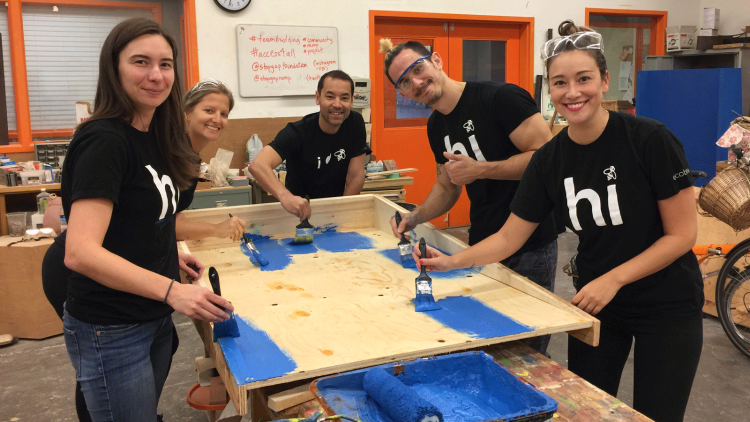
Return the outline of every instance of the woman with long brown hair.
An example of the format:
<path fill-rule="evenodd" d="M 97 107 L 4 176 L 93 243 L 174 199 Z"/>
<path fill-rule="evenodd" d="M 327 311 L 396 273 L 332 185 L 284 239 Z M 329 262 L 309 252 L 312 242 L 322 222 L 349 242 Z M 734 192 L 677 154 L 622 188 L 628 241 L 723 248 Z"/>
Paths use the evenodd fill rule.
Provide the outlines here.
<path fill-rule="evenodd" d="M 168 370 L 171 357 L 173 325 L 170 314 L 175 310 L 193 318 L 215 322 L 229 318 L 218 306 L 233 310 L 230 303 L 206 289 L 178 282 L 178 259 L 195 262 L 191 256 L 180 256 L 176 248 L 175 223 L 180 191 L 187 189 L 197 175 L 198 157 L 185 136 L 185 123 L 179 79 L 174 70 L 177 54 L 175 41 L 161 26 L 148 19 L 136 18 L 119 23 L 109 34 L 102 47 L 94 113 L 89 120 L 79 126 L 70 145 L 64 166 L 61 193 L 64 211 L 69 222 L 65 250 L 65 264 L 71 271 L 63 319 L 66 346 L 93 420 L 155 421 L 157 404 Z"/>

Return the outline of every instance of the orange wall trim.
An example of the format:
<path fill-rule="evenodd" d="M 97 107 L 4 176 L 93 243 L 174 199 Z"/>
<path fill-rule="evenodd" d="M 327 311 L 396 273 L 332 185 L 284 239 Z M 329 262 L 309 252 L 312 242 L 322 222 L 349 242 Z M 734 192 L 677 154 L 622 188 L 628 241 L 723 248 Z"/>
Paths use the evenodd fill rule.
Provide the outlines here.
<path fill-rule="evenodd" d="M 195 0 L 183 0 L 183 11 L 185 18 L 185 32 L 183 36 L 187 41 L 187 50 L 183 53 L 186 57 L 188 65 L 185 69 L 185 78 L 188 82 L 190 88 L 200 81 L 198 56 L 197 33 L 197 29 L 195 5 Z"/>
<path fill-rule="evenodd" d="M 15 99 L 16 120 L 19 143 L 18 148 L 13 152 L 33 151 L 30 118 L 30 109 L 28 97 L 27 71 L 23 30 L 22 16 L 21 12 L 22 8 L 21 0 L 8 0 L 8 18 L 11 64 L 13 79 Z"/>

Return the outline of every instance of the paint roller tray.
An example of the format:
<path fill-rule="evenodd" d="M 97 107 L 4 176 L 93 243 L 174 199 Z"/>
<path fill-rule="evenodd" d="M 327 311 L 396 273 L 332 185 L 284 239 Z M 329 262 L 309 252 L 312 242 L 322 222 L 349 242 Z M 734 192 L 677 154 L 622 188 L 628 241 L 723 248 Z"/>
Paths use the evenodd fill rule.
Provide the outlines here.
<path fill-rule="evenodd" d="M 444 422 L 544 421 L 551 420 L 558 406 L 555 401 L 532 386 L 520 380 L 483 352 L 465 352 L 382 365 L 388 372 L 397 374 L 397 378 L 420 396 L 437 407 L 444 416 Z M 316 380 L 312 383 L 311 390 L 329 415 L 341 414 L 368 422 L 395 422 L 385 412 L 363 389 L 364 375 L 371 367 Z"/>

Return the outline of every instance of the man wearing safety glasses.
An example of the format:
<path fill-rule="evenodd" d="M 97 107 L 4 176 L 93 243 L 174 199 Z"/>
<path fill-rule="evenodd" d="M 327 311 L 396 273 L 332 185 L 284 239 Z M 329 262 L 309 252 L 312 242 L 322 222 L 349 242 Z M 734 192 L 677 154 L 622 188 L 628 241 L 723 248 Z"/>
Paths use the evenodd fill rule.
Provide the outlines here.
<path fill-rule="evenodd" d="M 401 95 L 432 107 L 434 111 L 428 120 L 427 132 L 431 148 L 437 164 L 436 182 L 424 202 L 413 211 L 403 215 L 399 227 L 391 220 L 394 235 L 410 231 L 418 224 L 426 222 L 449 211 L 458 199 L 464 185 L 471 202 L 469 244 L 473 245 L 495 233 L 503 226 L 510 213 L 509 206 L 532 154 L 553 136 L 529 93 L 514 84 L 495 85 L 457 81 L 448 77 L 442 69 L 443 61 L 438 52 L 431 52 L 419 42 L 411 41 L 395 46 L 388 39 L 381 39 L 381 52 L 385 52 L 385 73 Z M 551 215 L 543 222 L 520 250 L 501 263 L 553 292 L 557 254 L 556 230 Z M 530 345 L 545 355 L 550 336 L 534 338 Z"/>

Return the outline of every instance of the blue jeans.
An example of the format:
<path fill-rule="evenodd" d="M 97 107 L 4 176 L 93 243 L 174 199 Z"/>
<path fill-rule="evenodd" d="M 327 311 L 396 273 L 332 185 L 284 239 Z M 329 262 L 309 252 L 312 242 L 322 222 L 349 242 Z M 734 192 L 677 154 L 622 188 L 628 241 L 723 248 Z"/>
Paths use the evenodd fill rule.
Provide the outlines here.
<path fill-rule="evenodd" d="M 554 287 L 558 252 L 557 239 L 546 245 L 531 251 L 513 256 L 500 263 L 532 281 L 542 287 L 554 293 Z M 546 350 L 552 335 L 544 335 L 523 340 L 525 343 L 545 356 L 549 357 Z"/>
<path fill-rule="evenodd" d="M 173 325 L 171 316 L 144 323 L 116 325 L 99 325 L 84 323 L 70 316 L 66 310 L 63 317 L 64 336 L 68 353 L 80 384 L 93 421 L 119 422 L 138 421 L 156 421 L 158 401 L 168 373 L 171 357 Z"/>

